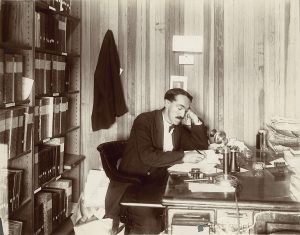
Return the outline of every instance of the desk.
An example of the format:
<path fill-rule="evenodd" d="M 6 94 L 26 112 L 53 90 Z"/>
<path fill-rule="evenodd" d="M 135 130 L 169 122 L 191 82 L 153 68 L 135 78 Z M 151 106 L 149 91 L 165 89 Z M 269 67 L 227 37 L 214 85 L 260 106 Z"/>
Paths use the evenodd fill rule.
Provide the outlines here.
<path fill-rule="evenodd" d="M 270 233 L 280 229 L 291 229 L 300 231 L 300 203 L 292 200 L 289 189 L 290 183 L 290 172 L 286 169 L 278 174 L 275 168 L 265 168 L 264 170 L 257 172 L 250 170 L 246 172 L 235 174 L 242 186 L 239 192 L 235 193 L 219 193 L 191 192 L 188 188 L 188 183 L 183 180 L 189 176 L 179 175 L 170 175 L 166 187 L 165 192 L 162 198 L 162 203 L 167 209 L 167 218 L 166 225 L 169 234 L 172 234 L 172 229 L 176 226 L 171 226 L 174 215 L 193 217 L 207 221 L 211 233 L 222 234 L 222 231 L 229 235 L 239 230 L 244 234 L 259 234 Z"/>
<path fill-rule="evenodd" d="M 269 233 L 281 229 L 287 229 L 300 230 L 300 203 L 293 200 L 289 192 L 290 178 L 290 173 L 286 170 L 281 174 L 277 175 L 273 168 L 267 168 L 259 172 L 255 172 L 251 170 L 237 174 L 236 176 L 241 183 L 242 187 L 238 193 L 215 193 L 191 192 L 188 188 L 188 183 L 184 181 L 189 176 L 170 174 L 165 185 L 158 187 L 154 192 L 152 188 L 135 188 L 132 193 L 134 200 L 130 197 L 123 199 L 121 204 L 129 206 L 140 206 L 165 207 L 167 212 L 166 221 L 166 232 L 172 235 L 172 222 L 174 215 L 186 215 L 202 219 L 208 222 L 210 233 L 220 234 L 220 230 L 228 234 L 232 234 L 238 230 L 247 234 L 257 233 L 258 234 Z M 266 163 L 274 158 L 270 155 L 268 160 L 264 154 L 264 160 Z M 252 166 L 249 162 L 244 165 Z M 259 156 L 261 162 L 261 153 Z"/>

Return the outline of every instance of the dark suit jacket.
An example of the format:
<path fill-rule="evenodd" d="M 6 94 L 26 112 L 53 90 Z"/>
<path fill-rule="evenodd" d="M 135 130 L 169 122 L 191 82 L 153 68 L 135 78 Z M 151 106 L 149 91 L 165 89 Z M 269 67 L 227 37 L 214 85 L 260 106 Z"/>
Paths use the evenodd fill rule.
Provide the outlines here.
<path fill-rule="evenodd" d="M 100 129 L 106 129 L 110 127 L 115 121 L 116 117 L 122 116 L 124 114 L 128 111 L 125 101 L 120 76 L 120 63 L 117 49 L 113 35 L 112 31 L 108 30 L 106 33 L 102 43 L 98 60 L 94 76 L 94 99 L 92 115 L 92 128 L 94 132 Z"/>
<path fill-rule="evenodd" d="M 173 151 L 163 152 L 163 123 L 162 110 L 156 110 L 154 111 L 140 114 L 134 121 L 129 139 L 119 167 L 119 170 L 127 174 L 133 175 L 141 178 L 144 184 L 150 183 L 154 181 L 159 182 L 163 174 L 162 173 L 169 166 L 181 162 L 184 155 L 184 150 L 201 149 L 208 149 L 208 142 L 207 129 L 203 124 L 198 126 L 192 125 L 191 130 L 182 125 L 176 126 L 173 132 L 173 143 L 174 147 Z M 109 186 L 106 198 L 106 216 L 112 218 L 118 214 L 119 206 L 120 201 L 129 184 L 111 182 Z"/>

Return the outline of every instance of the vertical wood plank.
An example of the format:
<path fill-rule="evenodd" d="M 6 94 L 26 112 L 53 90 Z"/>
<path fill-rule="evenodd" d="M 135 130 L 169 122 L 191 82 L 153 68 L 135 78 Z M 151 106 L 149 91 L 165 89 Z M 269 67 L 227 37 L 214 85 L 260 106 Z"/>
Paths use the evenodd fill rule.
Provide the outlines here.
<path fill-rule="evenodd" d="M 218 129 L 224 129 L 224 63 L 223 59 L 224 53 L 223 55 L 224 29 L 223 21 L 224 19 L 224 9 L 223 0 L 217 0 L 215 8 L 215 37 L 216 35 L 215 42 L 215 81 L 214 86 L 216 98 L 215 103 L 215 127 Z"/>
<path fill-rule="evenodd" d="M 136 57 L 135 59 L 136 53 L 135 54 L 136 46 L 136 27 L 137 21 L 136 23 L 137 17 L 137 4 L 135 0 L 128 0 L 128 7 L 127 12 L 128 16 L 127 21 L 128 19 L 127 26 L 127 39 L 128 37 L 127 46 L 128 49 L 127 54 L 127 62 L 128 60 L 127 66 L 128 84 L 127 82 L 128 92 L 127 91 L 128 98 L 128 102 L 129 110 L 130 114 L 134 115 L 136 114 L 135 105 L 135 74 L 136 70 L 135 65 Z"/>
<path fill-rule="evenodd" d="M 234 18 L 234 14 L 233 9 L 234 0 L 228 0 L 224 6 L 224 130 L 226 130 L 229 137 L 235 137 L 233 132 L 234 128 L 234 123 L 233 116 L 234 112 L 232 104 L 235 98 L 235 92 L 232 85 L 233 73 L 234 69 L 233 68 L 233 64 L 234 36 L 233 32 Z"/>

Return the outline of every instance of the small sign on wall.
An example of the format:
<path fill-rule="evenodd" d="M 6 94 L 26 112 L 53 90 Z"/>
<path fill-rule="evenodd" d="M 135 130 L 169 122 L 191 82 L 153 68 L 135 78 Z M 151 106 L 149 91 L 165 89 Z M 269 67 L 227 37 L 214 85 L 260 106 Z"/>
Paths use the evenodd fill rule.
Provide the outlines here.
<path fill-rule="evenodd" d="M 177 76 L 171 75 L 170 78 L 170 89 L 175 88 L 179 88 L 183 89 L 187 91 L 187 77 L 185 76 Z"/>
<path fill-rule="evenodd" d="M 179 64 L 186 65 L 193 65 L 194 63 L 194 56 L 192 55 L 180 55 L 179 58 Z"/>
<path fill-rule="evenodd" d="M 173 36 L 173 40 L 172 47 L 173 51 L 192 52 L 202 52 L 202 48 L 203 40 L 202 36 L 187 36 L 179 35 L 175 35 Z"/>

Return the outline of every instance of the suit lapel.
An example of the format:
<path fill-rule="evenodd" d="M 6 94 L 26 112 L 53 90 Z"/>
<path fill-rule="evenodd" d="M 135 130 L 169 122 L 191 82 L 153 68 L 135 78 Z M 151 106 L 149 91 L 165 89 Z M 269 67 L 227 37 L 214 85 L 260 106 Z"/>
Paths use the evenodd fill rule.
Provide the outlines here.
<path fill-rule="evenodd" d="M 163 140 L 164 128 L 163 123 L 162 110 L 158 110 L 155 114 L 155 125 L 154 138 L 155 144 L 158 148 L 163 149 Z"/>
<path fill-rule="evenodd" d="M 176 150 L 177 150 L 179 146 L 179 142 L 180 138 L 179 139 L 180 135 L 180 129 L 177 125 L 174 129 L 172 136 L 173 138 L 173 149 Z"/>

